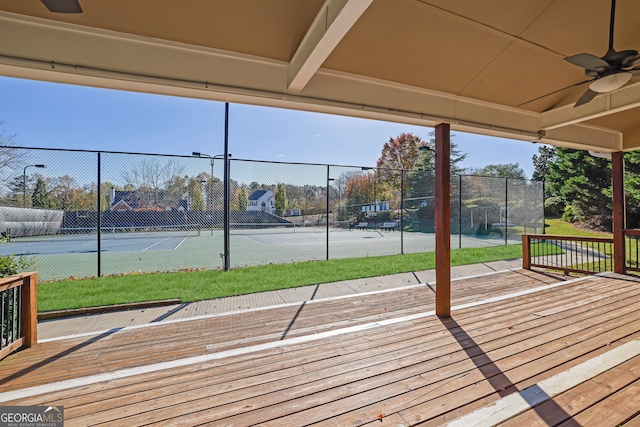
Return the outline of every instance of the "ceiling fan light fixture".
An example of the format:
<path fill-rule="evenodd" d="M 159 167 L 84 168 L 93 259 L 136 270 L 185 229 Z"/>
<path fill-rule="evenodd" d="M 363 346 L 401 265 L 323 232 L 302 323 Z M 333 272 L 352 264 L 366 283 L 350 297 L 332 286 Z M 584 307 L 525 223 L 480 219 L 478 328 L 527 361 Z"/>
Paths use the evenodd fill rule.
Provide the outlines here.
<path fill-rule="evenodd" d="M 628 72 L 620 72 L 601 77 L 593 81 L 588 87 L 593 91 L 599 93 L 607 93 L 613 91 L 622 87 L 629 81 L 632 76 L 632 74 Z"/>

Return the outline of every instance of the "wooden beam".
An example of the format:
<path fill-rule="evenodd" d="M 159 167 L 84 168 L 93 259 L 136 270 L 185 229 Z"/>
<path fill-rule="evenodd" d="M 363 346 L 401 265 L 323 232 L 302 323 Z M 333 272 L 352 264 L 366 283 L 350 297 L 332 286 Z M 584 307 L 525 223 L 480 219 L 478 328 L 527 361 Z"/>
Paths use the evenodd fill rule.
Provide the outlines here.
<path fill-rule="evenodd" d="M 435 221 L 436 233 L 435 237 L 436 255 L 436 315 L 449 318 L 451 302 L 450 243 L 450 124 L 442 123 L 435 127 Z"/>
<path fill-rule="evenodd" d="M 288 90 L 301 91 L 342 39 L 374 0 L 327 0 L 292 58 L 289 69 L 289 79 Z"/>
<path fill-rule="evenodd" d="M 611 164 L 612 170 L 612 201 L 614 252 L 614 272 L 624 274 L 626 270 L 625 239 L 624 231 L 626 227 L 624 184 L 624 166 L 623 151 L 612 152 Z"/>

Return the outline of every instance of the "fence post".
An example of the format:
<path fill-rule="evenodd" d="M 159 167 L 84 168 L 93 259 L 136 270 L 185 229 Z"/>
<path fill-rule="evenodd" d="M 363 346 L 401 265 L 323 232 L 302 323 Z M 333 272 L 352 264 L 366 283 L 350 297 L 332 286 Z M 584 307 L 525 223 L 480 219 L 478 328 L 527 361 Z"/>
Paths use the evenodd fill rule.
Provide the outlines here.
<path fill-rule="evenodd" d="M 326 260 L 329 260 L 329 204 L 330 200 L 329 196 L 330 174 L 330 165 L 327 165 L 326 182 L 326 239 Z"/>
<path fill-rule="evenodd" d="M 459 174 L 459 194 L 458 209 L 459 225 L 458 223 L 459 229 L 459 248 L 462 248 L 462 174 Z"/>
<path fill-rule="evenodd" d="M 229 133 L 229 103 L 225 102 L 225 109 L 224 134 L 224 171 L 223 194 L 223 259 L 224 263 L 223 267 L 224 271 L 228 271 L 230 268 L 230 160 L 228 135 Z"/>
<path fill-rule="evenodd" d="M 523 269 L 529 269 L 531 268 L 530 249 L 530 236 L 526 234 L 521 235 L 522 239 L 523 261 Z"/>
<path fill-rule="evenodd" d="M 505 205 L 504 226 L 504 241 L 505 245 L 508 245 L 508 178 L 505 178 Z"/>
<path fill-rule="evenodd" d="M 97 181 L 98 185 L 97 194 L 97 223 L 96 221 L 97 231 L 96 235 L 97 237 L 97 277 L 101 277 L 101 253 L 102 255 L 101 246 L 101 214 L 102 210 L 101 199 L 101 152 L 97 152 Z"/>
<path fill-rule="evenodd" d="M 400 212 L 400 223 L 401 245 L 401 254 L 404 254 L 404 240 L 403 242 L 404 234 L 404 202 L 405 194 L 404 192 L 405 170 L 401 168 L 401 189 Z"/>

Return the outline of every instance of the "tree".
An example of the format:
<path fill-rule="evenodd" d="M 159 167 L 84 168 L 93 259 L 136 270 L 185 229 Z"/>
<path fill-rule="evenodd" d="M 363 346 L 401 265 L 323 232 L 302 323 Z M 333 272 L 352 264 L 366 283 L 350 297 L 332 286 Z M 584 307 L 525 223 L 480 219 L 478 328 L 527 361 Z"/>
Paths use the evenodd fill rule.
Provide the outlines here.
<path fill-rule="evenodd" d="M 549 165 L 553 160 L 557 150 L 553 147 L 542 145 L 538 147 L 539 155 L 533 155 L 532 158 L 534 169 L 532 176 L 532 180 L 536 180 L 539 181 L 544 180 L 548 177 L 549 173 Z"/>
<path fill-rule="evenodd" d="M 394 138 L 390 138 L 388 142 L 383 145 L 381 155 L 376 164 L 377 168 L 383 168 L 380 172 L 380 180 L 386 184 L 399 188 L 399 179 L 401 175 L 401 170 L 411 170 L 417 168 L 421 160 L 419 147 L 427 145 L 421 138 L 410 133 L 403 133 Z"/>
<path fill-rule="evenodd" d="M 68 175 L 65 175 L 60 177 L 47 179 L 47 184 L 51 189 L 50 196 L 53 203 L 56 208 L 68 211 L 71 210 L 87 210 L 91 207 L 86 205 L 86 197 L 85 190 L 82 189 L 74 178 Z"/>
<path fill-rule="evenodd" d="M 7 134 L 3 132 L 0 132 L 0 182 L 5 183 L 8 178 L 7 174 L 13 171 L 18 171 L 25 162 L 26 152 L 24 149 L 15 148 L 17 138 L 15 134 Z M 4 122 L 0 120 L 0 127 L 2 127 Z"/>
<path fill-rule="evenodd" d="M 53 207 L 53 203 L 47 189 L 46 182 L 41 176 L 38 176 L 36 183 L 35 188 L 32 195 L 32 206 L 35 207 L 45 208 L 49 208 Z"/>
<path fill-rule="evenodd" d="M 383 189 L 395 191 L 397 200 L 400 196 L 399 191 L 403 190 L 405 198 L 412 199 L 427 197 L 433 193 L 434 184 L 435 156 L 435 131 L 429 133 L 430 140 L 426 142 L 419 137 L 409 133 L 403 133 L 394 139 L 392 137 L 383 147 L 382 152 L 377 164 L 379 175 L 383 184 Z M 458 150 L 452 136 L 450 143 L 450 169 L 452 175 L 459 174 L 465 171 L 459 165 L 468 155 Z M 405 170 L 405 178 L 402 182 L 400 169 Z M 427 149 L 420 150 L 421 145 Z M 405 187 L 401 189 L 401 182 Z"/>
<path fill-rule="evenodd" d="M 27 200 L 26 203 L 28 206 L 32 185 L 33 187 L 34 181 L 33 176 L 27 175 L 24 178 L 22 174 L 18 175 L 9 180 L 5 184 L 8 189 L 9 199 L 7 204 L 12 204 L 18 206 L 22 206 L 25 204 L 23 200 L 26 193 Z"/>
<path fill-rule="evenodd" d="M 372 203 L 374 190 L 374 178 L 373 174 L 359 173 L 350 176 L 345 185 L 345 195 L 351 205 L 363 205 Z"/>
<path fill-rule="evenodd" d="M 285 185 L 279 182 L 276 187 L 275 198 L 275 207 L 276 211 L 275 212 L 277 216 L 282 216 L 286 213 L 288 206 L 286 190 Z"/>
<path fill-rule="evenodd" d="M 189 201 L 190 201 L 189 210 L 194 211 L 205 211 L 205 203 L 204 198 L 202 194 L 201 187 L 201 181 L 196 179 L 189 179 L 188 189 Z"/>
<path fill-rule="evenodd" d="M 191 202 L 191 197 L 189 191 L 190 178 L 187 176 L 174 175 L 176 176 L 172 176 L 166 184 L 165 200 L 169 201 L 174 203 L 179 201 L 185 199 L 185 195 L 189 195 L 189 199 Z"/>
<path fill-rule="evenodd" d="M 464 173 L 465 169 L 459 166 L 460 163 L 465 160 L 468 154 L 466 153 L 462 153 L 457 147 L 457 145 L 453 139 L 455 135 L 452 133 L 450 140 L 450 171 L 451 175 L 458 175 Z M 428 170 L 435 171 L 435 131 L 429 132 L 430 139 L 427 145 L 430 149 L 421 151 L 421 161 L 417 169 Z"/>
<path fill-rule="evenodd" d="M 468 173 L 474 175 L 496 177 L 525 180 L 526 176 L 524 170 L 520 167 L 518 163 L 509 163 L 505 164 L 492 164 L 476 169 L 468 170 Z"/>
<path fill-rule="evenodd" d="M 565 205 L 564 219 L 570 221 L 578 221 L 595 228 L 611 230 L 611 196 L 607 194 L 611 184 L 611 177 L 610 162 L 606 159 L 593 157 L 586 151 L 558 147 L 556 151 L 555 159 L 549 164 L 549 171 L 547 182 L 551 194 L 559 196 Z"/>
<path fill-rule="evenodd" d="M 243 187 L 237 187 L 234 199 L 231 203 L 231 209 L 238 211 L 247 211 L 247 205 L 249 201 L 249 196 L 247 196 L 247 190 Z"/>
<path fill-rule="evenodd" d="M 173 159 L 169 159 L 162 165 L 157 157 L 148 157 L 123 171 L 122 176 L 125 184 L 133 189 L 138 191 L 138 197 L 142 205 L 148 208 L 162 208 L 166 206 L 159 206 L 161 190 L 169 187 L 176 178 L 182 175 L 184 168 Z"/>
<path fill-rule="evenodd" d="M 626 213 L 626 227 L 630 229 L 640 228 L 640 151 L 632 151 L 624 154 L 625 183 Z M 607 188 L 604 192 L 611 200 L 612 194 L 611 188 Z"/>

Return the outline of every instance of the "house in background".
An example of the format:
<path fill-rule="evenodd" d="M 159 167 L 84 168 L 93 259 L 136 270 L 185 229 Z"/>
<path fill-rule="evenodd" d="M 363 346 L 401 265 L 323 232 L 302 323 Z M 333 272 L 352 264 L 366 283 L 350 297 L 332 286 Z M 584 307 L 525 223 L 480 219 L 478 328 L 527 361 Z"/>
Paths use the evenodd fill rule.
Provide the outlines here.
<path fill-rule="evenodd" d="M 171 200 L 166 198 L 163 192 L 155 193 L 147 192 L 139 190 L 130 191 L 116 190 L 112 187 L 110 189 L 110 210 L 113 211 L 183 211 L 188 210 L 188 205 L 187 200 L 183 199 L 179 200 Z"/>
<path fill-rule="evenodd" d="M 275 197 L 274 193 L 268 190 L 255 190 L 248 198 L 247 211 L 259 211 L 266 212 L 270 214 L 274 214 L 275 210 Z"/>

